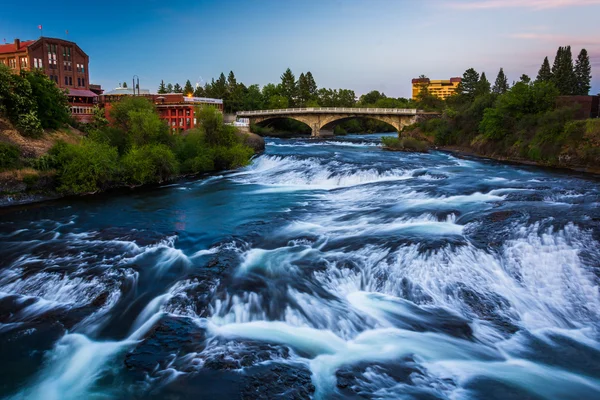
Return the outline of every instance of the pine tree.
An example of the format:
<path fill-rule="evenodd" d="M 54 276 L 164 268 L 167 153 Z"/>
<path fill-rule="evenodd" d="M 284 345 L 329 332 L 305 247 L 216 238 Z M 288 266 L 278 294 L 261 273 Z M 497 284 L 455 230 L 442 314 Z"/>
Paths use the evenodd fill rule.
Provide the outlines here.
<path fill-rule="evenodd" d="M 183 93 L 187 96 L 191 95 L 194 93 L 194 89 L 190 81 L 191 80 L 187 80 L 183 90 Z"/>
<path fill-rule="evenodd" d="M 519 79 L 519 83 L 520 82 L 527 84 L 531 83 L 531 79 L 528 75 L 524 74 L 523 73 Z"/>
<path fill-rule="evenodd" d="M 224 73 L 221 73 L 216 81 L 214 80 L 213 79 L 212 86 L 212 94 L 215 98 L 222 99 L 225 101 L 227 100 L 227 81 L 225 76 Z"/>
<path fill-rule="evenodd" d="M 227 80 L 227 89 L 229 93 L 234 93 L 237 87 L 237 81 L 233 72 L 234 71 L 230 71 Z"/>
<path fill-rule="evenodd" d="M 489 94 L 491 89 L 491 85 L 487 78 L 484 71 L 483 73 L 482 71 L 477 87 L 476 94 L 477 96 L 487 94 Z"/>
<path fill-rule="evenodd" d="M 200 85 L 198 84 L 193 93 L 194 97 L 204 97 L 206 96 L 204 88 Z"/>
<path fill-rule="evenodd" d="M 301 73 L 298 79 L 298 100 L 299 106 L 304 107 L 311 97 L 310 92 L 308 81 L 305 74 Z"/>
<path fill-rule="evenodd" d="M 536 82 L 550 82 L 552 79 L 552 71 L 547 57 L 546 56 L 539 71 L 536 80 Z"/>
<path fill-rule="evenodd" d="M 589 56 L 586 49 L 582 49 L 579 54 L 576 62 L 574 71 L 576 76 L 577 86 L 575 94 L 580 95 L 588 95 L 591 88 L 591 67 L 590 63 Z"/>
<path fill-rule="evenodd" d="M 127 87 L 127 82 L 125 82 L 127 81 L 123 82 L 122 86 L 123 88 L 127 88 L 128 86 Z"/>
<path fill-rule="evenodd" d="M 575 74 L 570 46 L 560 47 L 557 52 L 556 58 L 555 58 L 552 70 L 553 82 L 561 95 L 571 95 L 577 93 L 577 78 Z"/>
<path fill-rule="evenodd" d="M 509 86 L 507 78 L 503 70 L 503 68 L 500 68 L 499 72 L 496 79 L 495 83 L 492 89 L 493 93 L 500 94 L 504 94 L 509 88 Z"/>
<path fill-rule="evenodd" d="M 457 92 L 463 96 L 469 99 L 473 99 L 475 97 L 479 80 L 479 74 L 473 68 L 469 68 L 463 75 L 462 79 L 457 88 Z"/>
<path fill-rule="evenodd" d="M 173 89 L 174 89 L 172 84 L 170 83 L 168 83 L 167 86 L 166 91 L 167 89 L 167 93 L 173 93 Z"/>
<path fill-rule="evenodd" d="M 161 80 L 161 84 L 160 82 L 157 93 L 159 94 L 163 94 L 167 93 L 167 90 L 165 85 L 164 80 Z"/>
<path fill-rule="evenodd" d="M 294 107 L 297 95 L 297 85 L 295 77 L 290 68 L 286 68 L 288 69 L 281 76 L 281 92 L 282 96 L 286 97 L 288 101 L 288 105 L 291 107 Z"/>
<path fill-rule="evenodd" d="M 173 92 L 176 93 L 183 93 L 183 90 L 181 86 L 177 83 L 176 83 L 173 88 Z"/>
<path fill-rule="evenodd" d="M 316 100 L 318 89 L 317 85 L 313 77 L 312 73 L 309 71 L 306 73 L 306 77 L 309 94 L 309 100 Z"/>

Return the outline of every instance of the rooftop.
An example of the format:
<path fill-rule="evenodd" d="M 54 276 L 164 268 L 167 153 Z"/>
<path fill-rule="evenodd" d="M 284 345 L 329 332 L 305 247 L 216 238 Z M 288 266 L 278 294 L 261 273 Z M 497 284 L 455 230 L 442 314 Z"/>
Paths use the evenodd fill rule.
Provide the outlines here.
<path fill-rule="evenodd" d="M 14 53 L 15 52 L 20 51 L 24 49 L 35 42 L 37 41 L 35 40 L 30 40 L 26 41 L 20 42 L 15 41 L 15 43 L 6 44 L 0 45 L 0 54 Z M 19 43 L 19 47 L 17 50 L 17 43 Z"/>

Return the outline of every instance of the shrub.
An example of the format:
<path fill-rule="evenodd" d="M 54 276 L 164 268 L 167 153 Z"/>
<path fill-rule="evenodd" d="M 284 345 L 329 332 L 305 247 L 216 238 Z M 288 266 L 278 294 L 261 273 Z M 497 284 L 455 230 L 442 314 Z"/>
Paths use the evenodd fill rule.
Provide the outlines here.
<path fill-rule="evenodd" d="M 140 147 L 135 147 L 130 150 L 122 160 L 123 168 L 123 174 L 125 181 L 137 184 L 160 183 L 176 176 L 179 171 L 179 164 L 173 152 L 167 146 L 160 144 L 150 144 Z"/>
<path fill-rule="evenodd" d="M 35 112 L 33 111 L 27 112 L 29 113 L 19 115 L 16 125 L 17 128 L 23 135 L 34 138 L 40 137 L 43 133 L 42 125 Z"/>
<path fill-rule="evenodd" d="M 80 145 L 73 145 L 62 142 L 57 143 L 50 151 L 50 155 L 54 157 L 55 163 L 57 170 L 58 190 L 63 193 L 73 194 L 94 192 L 108 187 L 110 183 L 114 181 L 118 172 L 118 154 L 117 149 L 106 144 L 95 142 L 91 140 L 84 140 Z"/>
<path fill-rule="evenodd" d="M 426 152 L 429 147 L 427 143 L 411 137 L 405 137 L 401 138 L 395 137 L 382 137 L 382 143 L 385 148 L 404 151 L 409 151 Z"/>
<path fill-rule="evenodd" d="M 19 166 L 20 152 L 19 148 L 16 146 L 8 143 L 0 142 L 0 170 L 17 168 Z"/>

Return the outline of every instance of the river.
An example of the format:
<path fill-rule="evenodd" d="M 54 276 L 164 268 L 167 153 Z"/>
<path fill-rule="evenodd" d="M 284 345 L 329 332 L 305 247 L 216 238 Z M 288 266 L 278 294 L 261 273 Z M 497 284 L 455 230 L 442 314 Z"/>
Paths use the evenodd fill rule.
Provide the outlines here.
<path fill-rule="evenodd" d="M 305 139 L 267 139 L 266 152 L 244 169 L 158 188 L 62 200 L 0 210 L 0 394 L 16 399 L 148 398 L 167 399 L 309 398 L 324 399 L 600 399 L 600 181 L 590 176 L 462 158 L 440 152 L 427 154 L 386 152 L 379 147 L 380 135 L 353 135 L 324 141 Z"/>

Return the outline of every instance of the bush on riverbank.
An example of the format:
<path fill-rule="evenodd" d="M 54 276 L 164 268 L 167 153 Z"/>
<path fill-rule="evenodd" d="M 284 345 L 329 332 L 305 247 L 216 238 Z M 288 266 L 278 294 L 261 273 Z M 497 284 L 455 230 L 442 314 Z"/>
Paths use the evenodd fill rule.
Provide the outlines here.
<path fill-rule="evenodd" d="M 128 97 L 116 104 L 110 116 L 115 121 L 113 125 L 94 129 L 78 144 L 59 143 L 50 151 L 48 163 L 57 171 L 56 177 L 59 192 L 67 194 L 94 192 L 116 186 L 161 183 L 177 177 L 181 173 L 199 173 L 230 169 L 246 165 L 254 153 L 250 147 L 246 146 L 234 127 L 223 125 L 222 114 L 211 106 L 197 110 L 197 120 L 201 126 L 182 135 L 171 135 L 167 125 L 160 120 L 153 106 L 148 100 L 142 98 Z"/>
<path fill-rule="evenodd" d="M 388 150 L 403 151 L 424 152 L 428 151 L 429 147 L 428 143 L 411 137 L 404 137 L 400 138 L 394 137 L 383 137 L 382 142 L 384 149 Z"/>

